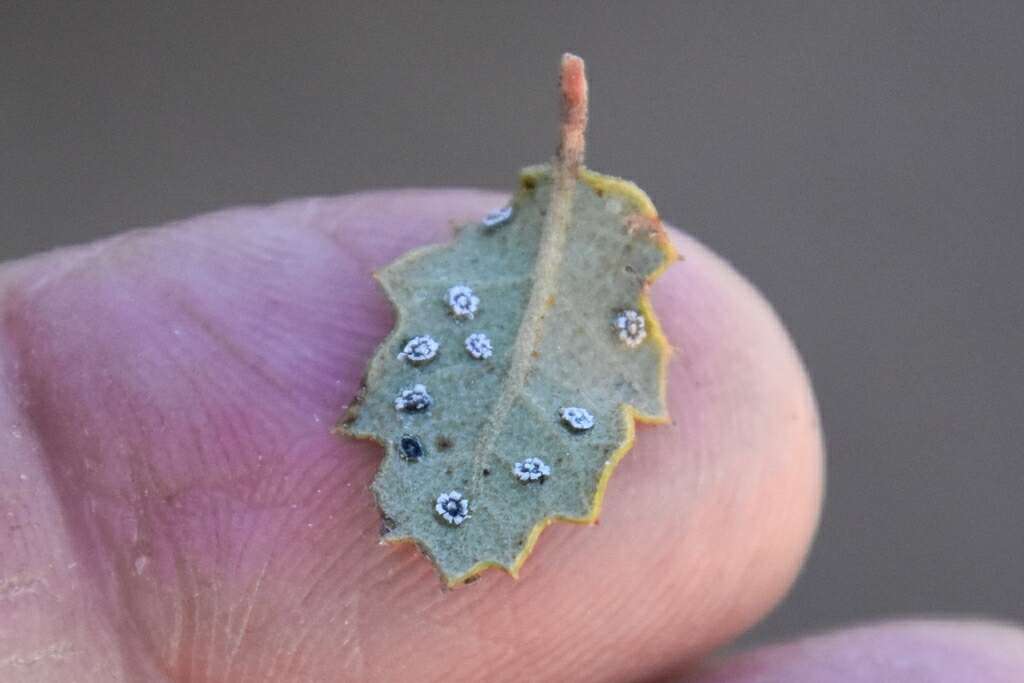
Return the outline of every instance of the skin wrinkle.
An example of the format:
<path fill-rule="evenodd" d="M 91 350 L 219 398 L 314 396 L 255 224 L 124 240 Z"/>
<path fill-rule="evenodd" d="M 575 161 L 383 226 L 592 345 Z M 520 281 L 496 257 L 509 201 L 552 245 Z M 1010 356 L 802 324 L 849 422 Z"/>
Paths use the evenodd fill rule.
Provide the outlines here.
<path fill-rule="evenodd" d="M 162 497 L 165 501 L 168 498 L 177 497 L 177 492 L 229 490 L 238 482 L 237 475 L 235 480 L 223 480 L 219 477 L 212 478 L 206 477 L 189 480 L 182 484 L 176 486 L 175 490 L 167 491 L 167 484 L 158 484 L 159 479 L 151 466 L 149 470 L 151 484 L 164 490 Z M 175 374 L 188 384 L 192 389 L 193 400 L 197 402 L 200 408 L 199 412 L 210 416 L 213 412 L 195 379 L 189 371 L 187 364 L 179 360 L 174 355 L 167 355 L 179 370 Z M 191 438 L 193 452 L 204 455 L 209 450 L 205 447 L 202 436 L 198 431 L 192 429 Z M 222 448 L 220 450 L 224 455 L 228 467 L 223 469 L 230 470 L 230 449 Z M 216 433 L 215 438 L 223 445 L 222 439 L 225 430 L 222 426 Z M 133 423 L 143 425 L 141 417 Z M 218 422 L 223 425 L 225 421 L 221 418 Z"/>
<path fill-rule="evenodd" d="M 342 624 L 350 627 L 347 632 L 345 644 L 350 645 L 359 652 L 355 658 L 357 668 L 348 673 L 355 678 L 362 677 L 362 670 L 365 666 L 365 661 L 362 655 L 361 639 L 365 637 L 367 631 L 361 624 L 361 600 L 359 591 L 350 585 L 335 587 L 334 595 L 342 604 L 340 611 L 345 617 Z M 307 629 L 297 641 L 295 648 L 299 667 L 305 660 L 313 658 L 313 644 L 332 638 L 331 629 L 315 631 Z M 330 569 L 340 565 L 351 551 L 347 548 L 336 554 L 331 566 L 319 575 L 315 582 L 303 596 L 300 605 L 308 601 L 320 586 L 329 587 Z M 324 599 L 315 607 L 319 612 L 330 612 L 330 600 Z M 356 574 L 352 584 L 358 584 L 367 573 Z M 339 616 L 333 612 L 328 621 L 329 624 L 336 624 Z M 353 659 L 346 650 L 346 660 Z M 315 618 L 309 618 L 309 623 L 315 623 Z M 373 570 L 368 567 L 363 570 L 369 572 Z M 370 533 L 369 529 L 363 533 Z"/>
<path fill-rule="evenodd" d="M 176 499 L 184 492 L 204 491 L 208 493 L 217 492 L 237 494 L 237 484 L 244 480 L 245 475 L 234 475 L 228 474 L 212 479 L 208 477 L 190 479 L 181 484 L 173 485 L 168 481 L 169 475 L 159 476 L 150 459 L 141 458 L 148 477 L 148 484 L 152 489 L 160 492 L 160 498 L 164 501 Z M 199 413 L 206 415 L 216 415 L 219 428 L 214 434 L 218 446 L 217 451 L 224 454 L 227 467 L 221 468 L 230 473 L 232 462 L 228 455 L 232 449 L 225 447 L 230 445 L 230 440 L 226 443 L 225 438 L 231 430 L 223 427 L 230 422 L 223 417 L 225 410 L 215 410 L 206 400 L 205 395 L 190 372 L 188 364 L 175 357 L 168 355 L 178 370 L 174 374 L 186 381 L 191 389 L 191 395 L 200 407 Z M 202 433 L 198 430 L 189 430 L 189 450 L 195 453 L 204 454 L 210 450 L 205 444 Z M 129 404 L 134 416 L 131 424 L 145 425 L 143 418 Z M 135 490 L 141 490 L 137 484 Z"/>
<path fill-rule="evenodd" d="M 217 331 L 216 326 L 208 321 L 206 317 L 197 310 L 189 300 L 183 298 L 179 296 L 176 302 L 179 311 L 219 347 L 226 353 L 228 357 L 234 359 L 281 394 L 282 398 L 290 399 L 285 405 L 291 405 L 291 400 L 295 398 L 293 390 L 265 369 L 257 360 L 250 357 L 243 348 L 233 341 L 228 336 Z M 202 396 L 202 392 L 197 391 L 196 396 Z"/>
<path fill-rule="evenodd" d="M 271 555 L 264 564 L 257 579 L 257 588 L 250 594 L 246 595 L 243 599 L 243 603 L 247 604 L 246 608 L 245 627 L 238 635 L 233 655 L 230 660 L 230 670 L 234 670 L 234 664 L 238 659 L 238 653 L 241 649 L 247 634 L 255 629 L 253 627 L 253 613 L 256 607 L 255 601 L 259 593 L 259 587 L 263 586 L 263 581 L 272 562 L 280 556 L 275 552 L 271 550 Z M 264 623 L 260 623 L 259 628 L 263 629 L 269 625 L 274 623 L 275 619 L 271 618 Z M 274 547 L 280 545 L 275 542 Z M 260 657 L 264 653 L 260 651 Z"/>
<path fill-rule="evenodd" d="M 85 568 L 85 577 L 97 587 L 99 594 L 107 597 L 99 603 L 107 627 L 117 632 L 112 597 L 98 577 L 102 576 L 102 570 L 97 566 L 99 557 L 90 552 L 91 547 L 86 540 L 90 535 L 87 514 L 77 514 L 69 500 L 68 481 L 64 475 L 65 470 L 60 461 L 54 459 L 52 446 L 48 437 L 50 433 L 38 412 L 39 398 L 29 391 L 35 384 L 21 373 L 33 360 L 25 354 L 17 342 L 23 329 L 24 322 L 17 313 L 25 307 L 25 299 L 22 293 L 10 286 L 4 299 L 4 337 L 12 352 L 10 357 L 16 359 L 15 365 L 18 375 L 13 386 L 23 390 L 15 395 L 15 402 L 23 408 L 24 420 L 40 445 L 43 465 L 49 469 L 50 477 L 74 554 L 79 565 Z M 133 672 L 137 675 L 149 671 L 128 648 L 120 648 L 121 672 Z M 103 533 L 94 527 L 93 532 Z M 76 534 L 75 529 L 85 532 Z"/>
<path fill-rule="evenodd" d="M 23 596 L 30 595 L 38 593 L 41 587 L 45 589 L 46 581 L 42 576 L 32 576 L 23 572 L 6 578 L 0 579 L 0 600 L 13 600 Z"/>
<path fill-rule="evenodd" d="M 155 500 L 166 500 L 168 495 L 150 463 L 144 459 L 126 458 L 134 491 L 158 491 L 157 497 L 143 496 L 136 510 L 137 524 L 150 530 L 147 535 L 151 538 L 157 538 L 156 528 L 161 528 L 163 538 L 171 539 L 166 549 L 170 554 L 178 588 L 178 610 L 170 610 L 180 628 L 176 632 L 176 646 L 170 650 L 181 652 L 183 646 L 191 643 L 195 620 L 195 593 L 193 577 L 185 559 L 181 542 L 176 540 L 176 528 L 167 516 L 166 508 L 154 507 Z M 144 653 L 149 657 L 155 667 L 161 670 L 170 678 L 174 671 L 166 666 L 167 659 L 157 642 L 157 635 L 146 627 L 147 618 L 141 604 L 132 599 L 131 557 L 112 564 L 123 590 L 119 594 L 125 597 L 120 606 L 128 612 L 131 622 L 130 639 L 141 639 Z M 102 546 L 116 553 L 119 546 L 117 535 L 108 529 Z M 143 420 L 130 402 L 126 407 L 133 416 L 132 424 L 143 425 Z"/>
<path fill-rule="evenodd" d="M 61 660 L 76 654 L 71 643 L 65 640 L 53 643 L 49 646 L 33 652 L 27 655 L 13 655 L 0 659 L 0 670 L 7 668 L 24 669 L 32 670 L 41 662 L 48 660 Z"/>
<path fill-rule="evenodd" d="M 156 533 L 155 529 L 161 526 L 166 526 L 166 522 L 160 524 L 160 510 L 152 506 L 152 498 L 145 495 L 135 501 L 135 522 L 139 539 L 148 539 L 155 538 Z M 134 607 L 133 601 L 127 600 L 125 604 L 133 623 L 138 626 L 133 637 L 139 638 L 142 642 L 144 652 L 151 657 L 153 662 L 158 664 L 160 660 L 160 650 L 155 640 L 144 627 L 146 615 Z M 159 490 L 157 481 L 151 469 L 137 464 L 134 460 L 129 460 L 130 475 L 136 491 Z M 122 556 L 119 562 L 112 563 L 120 583 L 127 591 L 131 591 L 134 562 L 131 556 L 135 554 L 136 547 L 133 552 L 127 553 L 127 557 Z M 117 534 L 111 529 L 107 528 L 103 534 L 108 548 L 117 548 Z M 175 557 L 180 556 L 180 547 L 176 543 L 171 547 Z M 143 541 L 144 545 L 148 546 L 148 541 Z M 97 519 L 102 523 L 103 517 Z"/>
<path fill-rule="evenodd" d="M 252 591 L 245 599 L 244 614 L 233 645 L 227 654 L 226 661 L 226 670 L 222 680 L 231 680 L 230 675 L 238 658 L 238 654 L 247 633 L 255 604 L 255 599 L 258 595 L 267 571 L 273 558 L 268 558 L 264 564 L 257 578 Z M 230 621 L 227 628 L 230 632 Z"/>
<path fill-rule="evenodd" d="M 293 388 L 281 381 L 265 368 L 258 359 L 253 357 L 227 335 L 219 332 L 214 324 L 208 321 L 207 317 L 199 312 L 189 300 L 180 297 L 178 304 L 181 311 L 187 319 L 192 320 L 200 330 L 219 346 L 223 349 L 227 356 L 234 359 L 280 393 L 283 398 L 288 399 L 286 405 L 293 405 L 297 398 L 294 394 Z"/>
<path fill-rule="evenodd" d="M 314 484 L 317 491 L 325 485 L 322 479 Z M 308 624 L 314 621 L 309 612 L 306 612 L 305 620 Z M 304 579 L 300 579 L 295 583 L 299 586 L 305 585 L 309 583 Z M 343 549 L 338 555 L 339 559 L 343 559 L 346 553 L 346 549 Z M 326 500 L 326 497 L 318 495 L 317 500 Z M 305 599 L 305 597 L 297 603 L 301 604 Z M 307 594 L 311 593 L 313 589 L 310 589 Z M 294 631 L 293 633 L 290 635 L 294 635 Z"/>
<path fill-rule="evenodd" d="M 330 572 L 341 566 L 343 561 L 350 556 L 349 548 L 345 547 L 341 549 L 335 554 L 334 559 L 327 562 L 327 566 L 316 574 L 316 578 L 311 581 L 307 579 L 315 570 L 315 566 L 303 570 L 300 580 L 296 582 L 298 586 L 309 586 L 302 596 L 295 601 L 296 607 L 301 609 L 303 616 L 303 621 L 305 625 L 317 623 L 316 616 L 320 613 L 328 611 L 328 606 L 323 599 L 309 605 L 309 597 L 317 590 Z M 299 651 L 299 644 L 310 636 L 308 629 L 296 633 L 289 633 L 288 637 L 296 643 L 291 649 L 295 651 Z"/>
<path fill-rule="evenodd" d="M 222 663 L 223 659 L 215 659 L 217 635 L 223 631 L 221 620 L 222 616 L 221 604 L 223 593 L 220 583 L 215 576 L 209 579 L 207 594 L 209 598 L 205 601 L 209 606 L 209 617 L 204 621 L 210 631 L 201 636 L 200 641 L 204 646 L 204 656 L 201 660 L 203 667 L 203 674 L 197 679 L 203 681 L 210 681 L 217 680 L 210 675 L 216 663 Z"/>
<path fill-rule="evenodd" d="M 11 339 L 8 333 L 9 288 L 0 268 L 0 392 L 0 423 L 0 450 L 5 456 L 5 472 L 0 475 L 0 510 L 7 510 L 3 520 L 6 532 L 0 563 L 0 572 L 6 573 L 1 598 L 8 623 L 0 622 L 0 662 L 4 668 L 26 669 L 19 678 L 31 671 L 33 679 L 64 671 L 70 666 L 83 670 L 100 666 L 99 660 L 110 658 L 76 649 L 79 633 L 54 634 L 48 627 L 60 623 L 81 609 L 83 600 L 66 587 L 75 580 L 76 563 L 69 561 L 66 548 L 67 538 L 61 529 L 47 528 L 46 521 L 59 521 L 60 511 L 53 503 L 55 495 L 44 468 L 35 458 L 39 448 L 35 433 L 23 414 L 16 359 L 10 352 Z M 108 666 L 112 675 L 117 676 L 116 662 Z"/>

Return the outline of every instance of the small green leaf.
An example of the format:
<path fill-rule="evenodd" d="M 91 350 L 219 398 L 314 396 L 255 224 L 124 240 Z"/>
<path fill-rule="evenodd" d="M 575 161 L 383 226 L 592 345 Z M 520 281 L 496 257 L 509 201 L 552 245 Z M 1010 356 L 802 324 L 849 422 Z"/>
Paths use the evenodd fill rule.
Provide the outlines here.
<path fill-rule="evenodd" d="M 586 87 L 579 59 L 568 55 L 562 63 L 563 118 L 561 147 L 554 165 L 524 169 L 513 201 L 475 223 L 461 227 L 452 243 L 412 251 L 376 275 L 397 310 L 397 325 L 370 362 L 365 386 L 339 427 L 345 434 L 379 441 L 387 451 L 372 488 L 388 527 L 386 541 L 414 541 L 431 557 L 450 586 L 463 582 L 492 565 L 516 575 L 542 529 L 553 520 L 594 522 L 610 472 L 633 443 L 634 421 L 665 422 L 665 382 L 668 347 L 646 295 L 647 285 L 676 257 L 648 196 L 630 182 L 582 169 L 583 131 L 586 121 Z"/>

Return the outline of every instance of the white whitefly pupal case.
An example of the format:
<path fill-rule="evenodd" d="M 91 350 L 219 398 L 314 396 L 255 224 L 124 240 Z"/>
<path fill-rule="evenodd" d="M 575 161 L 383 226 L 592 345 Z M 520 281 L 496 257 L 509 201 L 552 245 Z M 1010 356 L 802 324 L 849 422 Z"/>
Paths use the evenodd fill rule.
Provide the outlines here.
<path fill-rule="evenodd" d="M 464 344 L 467 351 L 474 359 L 485 359 L 490 358 L 493 354 L 493 348 L 490 340 L 486 334 L 477 332 L 470 335 L 466 338 Z"/>
<path fill-rule="evenodd" d="M 439 348 L 439 344 L 435 339 L 428 335 L 421 335 L 412 338 L 406 344 L 402 352 L 397 355 L 397 359 L 401 360 L 404 359 L 415 365 L 425 363 L 433 359 L 436 355 Z"/>
<path fill-rule="evenodd" d="M 520 462 L 516 462 L 513 467 L 513 471 L 516 477 L 521 481 L 526 482 L 542 480 L 550 476 L 551 471 L 549 466 L 544 463 L 540 458 L 532 457 Z"/>
<path fill-rule="evenodd" d="M 423 384 L 416 384 L 401 391 L 394 401 L 395 409 L 399 411 L 412 412 L 417 412 L 422 411 L 432 406 L 433 400 Z"/>
<path fill-rule="evenodd" d="M 482 222 L 485 228 L 495 228 L 504 224 L 511 219 L 513 212 L 513 207 L 509 205 L 494 210 L 488 213 L 484 218 Z"/>
<path fill-rule="evenodd" d="M 440 494 L 436 500 L 435 511 L 446 521 L 450 524 L 458 526 L 470 517 L 468 500 L 459 492 L 454 490 L 449 492 Z"/>
<path fill-rule="evenodd" d="M 576 431 L 585 431 L 591 429 L 595 423 L 595 419 L 589 411 L 580 407 L 569 406 L 561 408 L 559 412 L 562 422 L 567 426 Z"/>
<path fill-rule="evenodd" d="M 615 320 L 614 327 L 618 332 L 618 336 L 627 346 L 632 348 L 637 346 L 642 343 L 646 336 L 646 325 L 644 317 L 635 310 L 624 310 Z"/>
<path fill-rule="evenodd" d="M 473 319 L 474 315 L 478 308 L 480 301 L 478 297 L 474 295 L 473 291 L 470 287 L 463 285 L 457 285 L 450 288 L 447 293 L 446 300 L 449 307 L 452 313 L 456 318 L 465 319 Z"/>

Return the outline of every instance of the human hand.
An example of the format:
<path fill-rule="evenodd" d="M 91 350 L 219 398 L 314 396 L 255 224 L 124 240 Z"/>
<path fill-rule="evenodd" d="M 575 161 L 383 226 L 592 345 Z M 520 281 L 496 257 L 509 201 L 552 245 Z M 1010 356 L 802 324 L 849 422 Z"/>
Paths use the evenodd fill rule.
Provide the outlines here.
<path fill-rule="evenodd" d="M 0 560 L 0 681 L 643 681 L 661 678 L 722 682 L 1007 681 L 1024 669 L 1024 640 L 1015 630 L 983 624 L 901 623 L 842 632 L 697 668 L 692 663 L 749 628 L 778 602 L 793 581 L 814 533 L 822 494 L 821 438 L 811 388 L 791 343 L 770 308 L 744 280 L 693 239 L 673 234 L 684 262 L 668 270 L 651 295 L 675 352 L 669 368 L 671 426 L 644 428 L 609 485 L 599 527 L 554 524 L 541 537 L 518 582 L 493 570 L 472 585 L 445 592 L 430 563 L 411 547 L 378 545 L 379 517 L 368 487 L 381 456 L 378 445 L 335 437 L 329 431 L 355 393 L 371 352 L 392 326 L 392 311 L 370 273 L 416 245 L 448 239 L 451 223 L 477 218 L 504 200 L 501 195 L 469 191 L 405 191 L 296 201 L 266 208 L 234 209 L 8 264 L 0 268 L 0 455 L 0 492 L 7 532 Z"/>

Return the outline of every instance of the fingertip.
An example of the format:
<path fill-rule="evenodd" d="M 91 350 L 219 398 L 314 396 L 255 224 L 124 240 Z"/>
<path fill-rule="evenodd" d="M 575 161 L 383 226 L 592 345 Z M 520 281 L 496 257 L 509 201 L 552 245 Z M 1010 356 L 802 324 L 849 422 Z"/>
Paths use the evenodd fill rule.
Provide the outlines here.
<path fill-rule="evenodd" d="M 768 646 L 737 656 L 703 672 L 684 678 L 688 683 L 759 683 L 763 681 L 785 681 L 789 683 L 854 683 L 883 681 L 899 683 L 1008 683 L 1020 681 L 1024 666 L 1024 632 L 1019 625 L 978 620 L 915 620 L 866 625 L 803 638 L 792 642 Z"/>
<path fill-rule="evenodd" d="M 104 257 L 26 296 L 16 321 L 35 421 L 49 432 L 55 472 L 82 472 L 67 481 L 67 506 L 85 506 L 82 482 L 110 492 L 112 478 L 138 517 L 163 525 L 147 529 L 145 577 L 187 569 L 225 578 L 215 592 L 173 582 L 128 581 L 118 588 L 153 642 L 169 642 L 176 625 L 163 599 L 180 589 L 207 619 L 195 628 L 220 635 L 238 625 L 209 605 L 235 600 L 265 619 L 267 626 L 237 633 L 237 670 L 256 671 L 270 661 L 330 678 L 342 673 L 381 680 L 503 674 L 537 680 L 603 679 L 645 676 L 680 659 L 690 660 L 749 627 L 780 599 L 794 579 L 813 533 L 821 496 L 821 445 L 811 388 L 788 334 L 764 299 L 727 264 L 690 238 L 673 234 L 684 260 L 671 266 L 650 293 L 668 339 L 676 348 L 669 370 L 670 425 L 638 427 L 636 444 L 610 480 L 599 527 L 553 524 L 542 536 L 517 581 L 492 570 L 473 585 L 444 593 L 428 560 L 411 548 L 378 545 L 379 522 L 368 487 L 381 453 L 375 445 L 328 436 L 329 425 L 356 392 L 367 360 L 394 323 L 392 310 L 370 274 L 411 248 L 449 239 L 454 224 L 475 220 L 506 200 L 503 194 L 455 190 L 412 190 L 304 200 L 221 212 L 94 247 Z M 103 562 L 131 568 L 137 538 L 125 534 L 82 544 Z M 147 472 L 167 495 L 134 497 L 135 471 Z M 118 529 L 124 510 L 101 505 L 89 513 Z M 113 460 L 104 447 L 130 438 L 133 445 Z M 235 517 L 225 517 L 214 503 L 228 495 Z M 51 258 L 39 262 L 37 273 L 57 271 Z M 218 483 L 215 494 L 201 486 L 213 473 Z M 559 653 L 537 661 L 523 653 Z M 302 637 L 303 656 L 290 645 Z M 95 437 L 83 445 L 82 429 Z M 341 643 L 346 657 L 332 657 Z"/>

